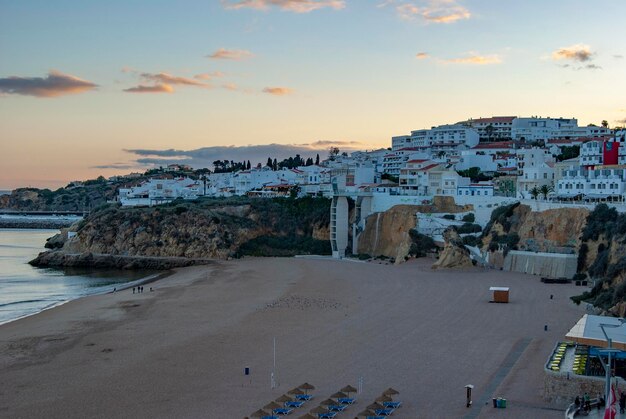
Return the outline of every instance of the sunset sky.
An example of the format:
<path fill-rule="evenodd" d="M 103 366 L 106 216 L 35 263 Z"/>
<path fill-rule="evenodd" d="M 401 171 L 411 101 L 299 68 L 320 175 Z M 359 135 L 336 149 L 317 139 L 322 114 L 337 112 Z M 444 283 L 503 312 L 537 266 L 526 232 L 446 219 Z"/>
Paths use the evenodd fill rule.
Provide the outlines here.
<path fill-rule="evenodd" d="M 477 0 L 333 0 L 71 1 L 0 1 L 0 190 L 24 186 L 59 187 L 73 180 L 127 173 L 176 160 L 209 167 L 215 158 L 259 161 L 296 154 L 323 155 L 331 143 L 346 151 L 390 146 L 390 137 L 448 122 L 495 115 L 577 117 L 580 124 L 599 123 L 605 118 L 613 127 L 626 119 L 626 2 L 619 0 L 537 0 L 515 1 Z"/>

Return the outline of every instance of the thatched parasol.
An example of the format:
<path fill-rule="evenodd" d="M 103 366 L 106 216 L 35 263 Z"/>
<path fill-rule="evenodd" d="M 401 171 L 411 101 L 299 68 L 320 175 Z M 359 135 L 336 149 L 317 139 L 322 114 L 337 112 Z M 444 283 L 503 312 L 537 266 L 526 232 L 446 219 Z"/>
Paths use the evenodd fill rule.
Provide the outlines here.
<path fill-rule="evenodd" d="M 305 395 L 308 391 L 309 390 L 314 390 L 315 388 L 316 387 L 312 385 L 307 382 L 306 382 L 300 386 L 299 387 L 299 388 L 305 391 Z"/>
<path fill-rule="evenodd" d="M 261 409 L 258 410 L 250 415 L 252 417 L 257 417 L 261 418 L 262 417 L 269 416 L 271 415 L 267 412 Z"/>
<path fill-rule="evenodd" d="M 283 403 L 293 401 L 293 398 L 285 394 L 276 399 L 276 403 L 277 402 Z"/>
<path fill-rule="evenodd" d="M 299 417 L 298 419 L 318 419 L 318 416 L 313 415 L 309 413 L 308 413 Z"/>
<path fill-rule="evenodd" d="M 342 392 L 349 393 L 357 392 L 357 389 L 354 387 L 350 385 L 348 385 L 339 390 Z"/>
<path fill-rule="evenodd" d="M 295 388 L 287 392 L 287 394 L 297 395 L 301 395 L 305 393 L 299 388 Z"/>
<path fill-rule="evenodd" d="M 401 394 L 398 391 L 392 388 L 389 388 L 382 393 L 385 395 L 396 395 Z"/>
<path fill-rule="evenodd" d="M 334 398 L 338 399 L 340 398 L 344 398 L 349 397 L 346 394 L 340 391 L 341 392 L 337 392 L 330 396 L 330 398 Z"/>
<path fill-rule="evenodd" d="M 394 400 L 389 396 L 384 394 L 375 399 L 376 402 L 391 402 Z"/>
<path fill-rule="evenodd" d="M 273 401 L 263 407 L 263 409 L 267 409 L 272 411 L 272 412 L 276 409 L 282 408 L 283 406 Z"/>
<path fill-rule="evenodd" d="M 356 416 L 362 416 L 367 417 L 372 416 L 376 416 L 374 411 L 369 410 L 365 410 L 361 412 Z"/>
<path fill-rule="evenodd" d="M 319 403 L 322 405 L 335 405 L 338 403 L 330 398 L 325 400 Z"/>
<path fill-rule="evenodd" d="M 310 411 L 310 413 L 318 414 L 322 414 L 330 412 L 329 411 L 328 409 L 322 406 L 318 406 Z"/>
<path fill-rule="evenodd" d="M 380 409 L 384 409 L 384 406 L 376 402 L 375 402 L 366 407 L 368 409 L 376 410 Z"/>

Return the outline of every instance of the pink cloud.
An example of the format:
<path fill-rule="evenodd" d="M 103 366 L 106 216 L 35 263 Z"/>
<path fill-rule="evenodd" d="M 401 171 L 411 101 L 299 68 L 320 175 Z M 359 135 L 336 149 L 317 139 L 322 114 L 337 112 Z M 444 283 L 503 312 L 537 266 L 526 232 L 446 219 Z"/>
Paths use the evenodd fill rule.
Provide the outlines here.
<path fill-rule="evenodd" d="M 244 50 L 231 50 L 220 48 L 212 54 L 207 56 L 208 58 L 215 59 L 241 60 L 250 58 L 254 56 L 250 51 Z"/>
<path fill-rule="evenodd" d="M 260 10 L 266 10 L 273 6 L 280 8 L 282 10 L 298 13 L 305 13 L 324 8 L 331 8 L 337 10 L 345 8 L 345 0 L 222 0 L 222 3 L 226 9 L 239 9 L 248 8 Z"/>

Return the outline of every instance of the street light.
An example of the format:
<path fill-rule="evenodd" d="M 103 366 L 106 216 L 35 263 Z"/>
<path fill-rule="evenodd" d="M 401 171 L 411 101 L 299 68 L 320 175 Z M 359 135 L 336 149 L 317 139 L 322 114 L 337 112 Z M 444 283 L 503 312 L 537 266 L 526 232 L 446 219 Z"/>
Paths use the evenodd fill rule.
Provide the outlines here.
<path fill-rule="evenodd" d="M 612 349 L 612 340 L 606 332 L 605 327 L 614 328 L 618 328 L 622 326 L 626 321 L 623 317 L 617 320 L 621 323 L 617 324 L 600 323 L 599 325 L 607 341 L 607 349 L 599 351 L 601 353 L 608 353 L 608 365 L 604 363 L 602 357 L 599 358 L 604 368 L 606 373 L 605 394 L 605 403 L 608 405 L 610 397 L 611 386 L 610 382 L 611 378 L 611 354 L 620 351 Z"/>

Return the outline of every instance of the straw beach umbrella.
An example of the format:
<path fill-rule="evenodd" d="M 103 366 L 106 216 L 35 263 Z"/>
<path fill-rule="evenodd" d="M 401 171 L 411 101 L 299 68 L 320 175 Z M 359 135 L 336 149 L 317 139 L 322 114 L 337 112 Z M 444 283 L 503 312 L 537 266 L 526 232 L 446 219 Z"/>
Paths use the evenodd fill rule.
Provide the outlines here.
<path fill-rule="evenodd" d="M 328 406 L 332 405 L 336 405 L 338 403 L 330 398 L 325 400 L 319 403 L 322 405 L 326 405 Z"/>
<path fill-rule="evenodd" d="M 321 406 L 318 406 L 310 411 L 310 413 L 317 414 L 324 414 L 329 412 L 329 410 Z"/>
<path fill-rule="evenodd" d="M 314 390 L 315 388 L 316 387 L 306 382 L 300 386 L 299 387 L 299 388 L 305 391 L 305 395 L 308 391 L 309 390 Z"/>
<path fill-rule="evenodd" d="M 295 388 L 287 392 L 287 394 L 296 395 L 302 395 L 305 393 L 299 388 Z"/>
<path fill-rule="evenodd" d="M 277 403 L 272 401 L 273 402 L 271 402 L 263 407 L 263 409 L 267 409 L 273 412 L 276 408 L 277 409 L 284 407 Z"/>
<path fill-rule="evenodd" d="M 285 394 L 276 399 L 276 403 L 277 402 L 283 403 L 293 401 L 293 398 Z"/>
<path fill-rule="evenodd" d="M 365 410 L 361 412 L 356 416 L 368 417 L 371 416 L 376 416 L 374 411 L 369 410 Z"/>
<path fill-rule="evenodd" d="M 267 412 L 261 409 L 258 410 L 250 415 L 252 417 L 256 417 L 260 418 L 262 417 L 269 416 L 271 415 Z"/>
<path fill-rule="evenodd" d="M 376 410 L 380 409 L 384 409 L 384 406 L 376 402 L 375 402 L 366 407 L 367 409 Z"/>
<path fill-rule="evenodd" d="M 401 394 L 398 391 L 392 388 L 389 388 L 382 393 L 385 395 L 389 395 L 389 396 Z"/>
<path fill-rule="evenodd" d="M 337 392 L 330 396 L 330 398 L 334 398 L 336 399 L 349 397 L 346 394 L 340 391 L 341 392 Z"/>
<path fill-rule="evenodd" d="M 354 387 L 350 385 L 346 385 L 348 386 L 343 387 L 340 391 L 348 394 L 348 397 L 350 393 L 358 392 L 356 391 L 358 390 Z"/>
<path fill-rule="evenodd" d="M 318 419 L 318 417 L 309 413 L 308 413 L 299 417 L 298 419 Z"/>
<path fill-rule="evenodd" d="M 391 402 L 394 400 L 389 396 L 384 394 L 375 399 L 376 402 Z"/>

